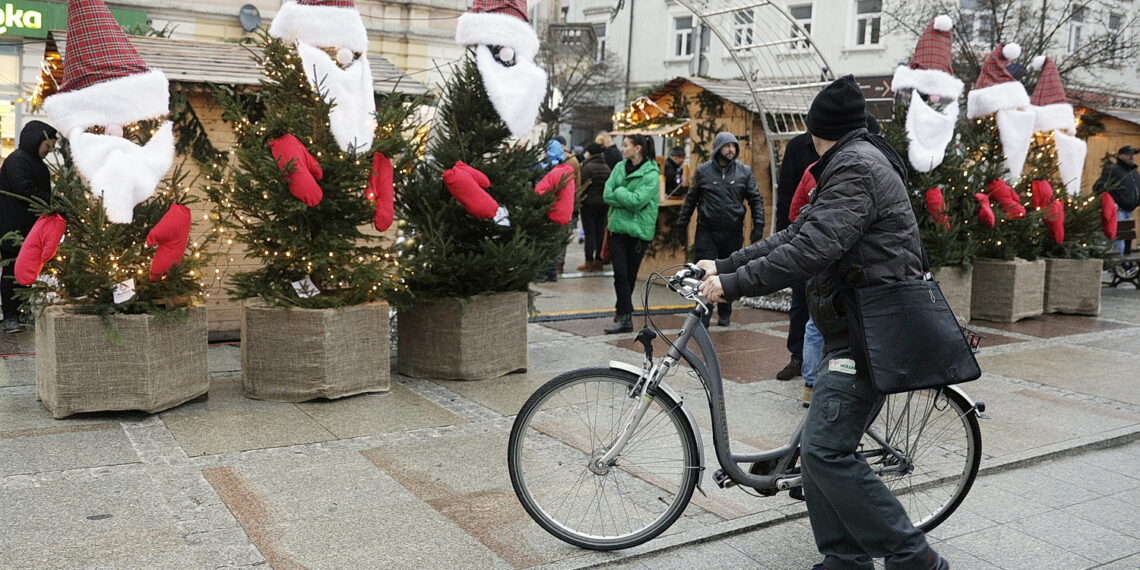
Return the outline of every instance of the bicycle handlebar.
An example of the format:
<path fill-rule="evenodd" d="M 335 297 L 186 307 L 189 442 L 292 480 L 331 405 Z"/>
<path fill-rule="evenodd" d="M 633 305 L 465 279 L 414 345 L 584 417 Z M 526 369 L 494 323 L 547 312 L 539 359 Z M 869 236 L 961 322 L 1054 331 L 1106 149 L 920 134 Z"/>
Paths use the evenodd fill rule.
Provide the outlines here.
<path fill-rule="evenodd" d="M 693 264 L 685 264 L 683 269 L 679 271 L 672 277 L 668 279 L 668 284 L 669 288 L 686 299 L 708 307 L 708 300 L 701 295 L 698 291 L 699 285 L 707 272 Z"/>

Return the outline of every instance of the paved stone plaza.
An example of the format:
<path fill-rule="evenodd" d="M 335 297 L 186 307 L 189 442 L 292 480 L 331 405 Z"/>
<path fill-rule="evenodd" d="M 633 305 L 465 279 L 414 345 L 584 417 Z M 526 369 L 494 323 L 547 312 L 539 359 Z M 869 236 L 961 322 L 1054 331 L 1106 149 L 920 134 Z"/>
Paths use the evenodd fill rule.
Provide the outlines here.
<path fill-rule="evenodd" d="M 575 568 L 612 563 L 625 568 L 806 568 L 818 561 L 802 504 L 785 495 L 758 500 L 737 489 L 718 490 L 708 477 L 681 520 L 663 536 L 641 547 L 617 553 L 587 552 L 559 542 L 531 521 L 514 497 L 506 470 L 505 450 L 512 417 L 533 390 L 560 372 L 613 359 L 639 363 L 630 335 L 603 336 L 607 317 L 530 324 L 529 371 L 483 382 L 430 381 L 396 376 L 389 393 L 296 404 L 248 400 L 240 394 L 239 346 L 223 343 L 210 347 L 210 398 L 151 416 L 131 413 L 88 414 L 54 421 L 35 399 L 31 333 L 1 338 L 0 383 L 0 568 L 65 568 Z M 980 360 L 986 375 L 964 389 L 988 404 L 981 477 L 960 511 L 931 535 L 956 568 L 1015 569 L 1140 568 L 1140 290 L 1106 288 L 1100 317 L 1044 316 L 1014 324 L 974 323 L 987 336 Z M 786 363 L 784 314 L 739 307 L 729 328 L 714 328 L 713 338 L 723 356 L 729 418 L 736 451 L 776 446 L 802 415 L 800 381 L 777 382 L 773 375 Z M 607 278 L 582 278 L 537 285 L 541 312 L 604 309 L 613 301 Z M 680 372 L 667 381 L 685 395 L 705 429 L 709 424 L 702 391 L 694 379 Z M 658 286 L 649 299 L 653 307 L 677 303 Z M 679 315 L 654 317 L 662 329 L 676 329 Z"/>

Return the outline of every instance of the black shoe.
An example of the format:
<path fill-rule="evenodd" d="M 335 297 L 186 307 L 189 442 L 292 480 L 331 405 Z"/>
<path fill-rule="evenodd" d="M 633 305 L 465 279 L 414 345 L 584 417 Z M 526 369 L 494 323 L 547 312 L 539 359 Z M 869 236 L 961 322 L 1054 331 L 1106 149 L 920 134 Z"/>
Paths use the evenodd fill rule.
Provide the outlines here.
<path fill-rule="evenodd" d="M 730 325 L 730 317 L 726 315 L 724 316 L 719 316 L 717 322 L 718 326 L 726 327 Z"/>
<path fill-rule="evenodd" d="M 17 333 L 23 331 L 23 326 L 19 322 L 18 318 L 14 316 L 10 317 L 5 317 L 3 320 L 3 331 L 7 333 Z"/>
<path fill-rule="evenodd" d="M 603 330 L 605 334 L 615 334 L 633 332 L 632 316 L 630 313 L 616 316 L 615 324 Z"/>
<path fill-rule="evenodd" d="M 793 357 L 785 367 L 776 374 L 776 379 L 778 380 L 785 381 L 793 379 L 801 374 L 802 363 L 802 359 L 800 359 Z"/>

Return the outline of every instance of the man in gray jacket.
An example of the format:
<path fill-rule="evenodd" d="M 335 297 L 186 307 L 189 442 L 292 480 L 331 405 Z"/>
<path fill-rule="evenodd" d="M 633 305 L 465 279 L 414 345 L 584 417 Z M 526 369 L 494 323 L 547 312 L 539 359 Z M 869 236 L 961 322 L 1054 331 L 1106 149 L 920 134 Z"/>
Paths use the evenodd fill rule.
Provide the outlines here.
<path fill-rule="evenodd" d="M 750 235 L 750 243 L 762 239 L 765 220 L 763 203 L 750 168 L 737 160 L 740 152 L 738 139 L 730 132 L 721 132 L 714 139 L 712 159 L 700 165 L 694 174 L 692 187 L 686 196 L 677 223 L 683 232 L 687 229 L 692 213 L 698 211 L 697 228 L 693 246 L 697 259 L 713 259 L 729 255 L 743 245 L 743 229 L 746 201 L 751 212 L 753 226 Z M 718 326 L 730 325 L 731 303 L 718 303 Z M 706 327 L 711 316 L 706 315 Z"/>
<path fill-rule="evenodd" d="M 815 568 L 835 570 L 872 570 L 874 557 L 884 557 L 886 570 L 946 570 L 950 566 L 929 546 L 922 531 L 914 527 L 904 509 L 856 451 L 865 426 L 883 398 L 874 389 L 850 349 L 843 291 L 864 286 L 922 278 L 921 242 L 904 181 L 907 166 L 881 137 L 867 133 L 865 107 L 860 88 L 851 75 L 829 84 L 814 100 L 808 115 L 809 130 L 821 158 L 811 170 L 818 181 L 808 205 L 788 228 L 720 260 L 697 262 L 709 273 L 700 290 L 711 301 L 731 300 L 744 295 L 765 295 L 807 279 L 808 310 L 824 337 L 825 345 L 801 442 L 801 459 L 805 497 L 815 540 L 825 560 Z"/>

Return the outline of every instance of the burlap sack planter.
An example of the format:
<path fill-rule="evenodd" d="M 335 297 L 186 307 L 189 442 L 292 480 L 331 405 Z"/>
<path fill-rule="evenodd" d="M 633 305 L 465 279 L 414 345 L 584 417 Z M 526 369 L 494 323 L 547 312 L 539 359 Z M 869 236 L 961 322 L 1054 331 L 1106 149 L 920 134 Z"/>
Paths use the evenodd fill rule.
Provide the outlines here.
<path fill-rule="evenodd" d="M 971 267 L 955 266 L 944 266 L 933 269 L 934 278 L 938 283 L 950 307 L 955 315 L 964 322 L 968 322 L 971 317 L 971 302 L 973 271 Z"/>
<path fill-rule="evenodd" d="M 73 306 L 50 306 L 37 318 L 35 330 L 36 356 L 36 384 L 38 397 L 55 418 L 62 418 L 76 413 L 127 410 L 139 410 L 154 414 L 207 394 L 209 387 L 207 352 L 207 310 L 203 307 L 192 308 L 187 319 L 159 324 L 152 315 L 116 315 L 112 317 L 120 338 L 117 343 L 111 340 L 108 329 L 98 316 L 78 313 Z"/>
<path fill-rule="evenodd" d="M 1044 313 L 1063 313 L 1083 315 L 1095 315 L 1099 314 L 1101 295 L 1101 277 L 1102 261 L 1098 259 L 1068 259 L 1050 258 L 1045 260 L 1046 266 L 1044 304 Z"/>
<path fill-rule="evenodd" d="M 1041 315 L 1043 311 L 1044 293 L 1045 265 L 1044 260 L 1028 261 L 1019 258 L 1012 261 L 991 259 L 980 259 L 975 262 L 973 269 L 971 300 L 971 318 L 1000 322 L 1014 322 L 1026 318 Z"/>
<path fill-rule="evenodd" d="M 269 306 L 258 300 L 247 300 L 243 305 L 241 331 L 241 358 L 244 395 L 250 398 L 286 402 L 299 402 L 319 398 L 339 398 L 362 393 L 389 391 L 391 376 L 389 354 L 389 304 L 380 302 L 333 309 L 286 308 Z"/>
<path fill-rule="evenodd" d="M 426 301 L 399 311 L 398 318 L 397 370 L 404 375 L 422 378 L 464 380 L 490 379 L 527 368 L 527 292 L 509 292 L 465 298 L 454 298 Z"/>

